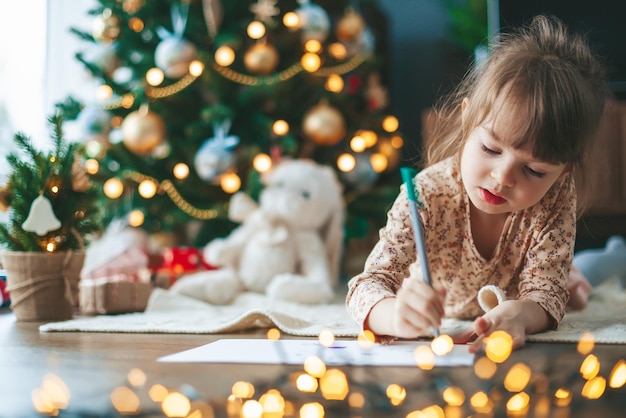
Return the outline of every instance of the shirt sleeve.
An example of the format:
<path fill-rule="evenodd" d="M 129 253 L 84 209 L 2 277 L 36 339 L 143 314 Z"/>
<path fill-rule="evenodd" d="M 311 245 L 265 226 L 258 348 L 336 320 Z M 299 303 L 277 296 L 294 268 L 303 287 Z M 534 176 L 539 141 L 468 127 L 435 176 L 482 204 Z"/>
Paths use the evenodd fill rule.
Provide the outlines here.
<path fill-rule="evenodd" d="M 527 252 L 524 265 L 520 274 L 519 293 L 519 299 L 532 300 L 539 304 L 548 314 L 551 318 L 552 328 L 557 328 L 564 314 L 569 297 L 569 292 L 567 288 L 567 281 L 573 257 L 576 231 L 576 196 L 573 181 L 568 181 L 562 189 L 562 193 L 557 193 L 550 206 L 546 205 L 540 207 L 538 212 L 534 216 L 541 221 L 536 224 L 536 232 L 532 243 Z"/>
<path fill-rule="evenodd" d="M 379 240 L 370 253 L 365 263 L 364 271 L 349 281 L 346 302 L 348 312 L 364 330 L 365 321 L 373 306 L 384 298 L 394 297 L 405 278 L 409 276 L 409 266 L 416 260 L 415 246 L 408 205 L 408 200 L 406 189 L 402 184 L 401 190 L 392 207 L 388 212 L 386 225 L 379 232 Z"/>

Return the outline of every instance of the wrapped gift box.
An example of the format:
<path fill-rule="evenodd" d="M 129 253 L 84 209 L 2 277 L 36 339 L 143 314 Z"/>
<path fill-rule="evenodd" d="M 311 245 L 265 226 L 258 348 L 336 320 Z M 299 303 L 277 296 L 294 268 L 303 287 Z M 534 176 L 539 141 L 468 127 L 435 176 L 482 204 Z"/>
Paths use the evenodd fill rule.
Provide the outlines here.
<path fill-rule="evenodd" d="M 116 275 L 93 279 L 82 279 L 79 284 L 80 295 L 79 304 L 81 313 L 86 314 L 112 314 L 138 312 L 145 310 L 148 300 L 153 289 L 152 283 L 139 280 L 136 276 Z"/>

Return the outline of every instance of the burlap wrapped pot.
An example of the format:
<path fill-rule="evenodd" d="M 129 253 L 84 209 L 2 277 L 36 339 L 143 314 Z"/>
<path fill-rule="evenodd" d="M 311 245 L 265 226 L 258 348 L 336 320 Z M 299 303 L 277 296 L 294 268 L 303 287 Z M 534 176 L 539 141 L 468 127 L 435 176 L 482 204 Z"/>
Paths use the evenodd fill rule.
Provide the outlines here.
<path fill-rule="evenodd" d="M 11 303 L 10 307 L 19 321 L 35 321 L 64 320 L 71 319 L 79 300 L 78 286 L 85 257 L 85 251 L 70 251 L 54 253 L 22 252 L 9 252 L 2 252 L 2 263 L 6 272 L 7 280 L 7 289 L 10 293 Z"/>

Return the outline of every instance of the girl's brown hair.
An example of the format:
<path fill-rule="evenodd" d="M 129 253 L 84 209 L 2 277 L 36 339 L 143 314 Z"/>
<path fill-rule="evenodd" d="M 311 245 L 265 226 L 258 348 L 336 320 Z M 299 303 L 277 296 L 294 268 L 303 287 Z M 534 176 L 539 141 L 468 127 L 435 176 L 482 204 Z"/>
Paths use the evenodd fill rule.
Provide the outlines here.
<path fill-rule="evenodd" d="M 534 157 L 547 162 L 568 164 L 573 170 L 582 171 L 587 153 L 598 128 L 607 95 L 604 80 L 604 71 L 599 61 L 594 55 L 582 35 L 568 33 L 567 29 L 556 17 L 536 16 L 528 24 L 509 34 L 501 34 L 499 40 L 491 46 L 488 57 L 484 63 L 471 69 L 453 94 L 443 99 L 436 109 L 437 122 L 425 156 L 424 166 L 428 166 L 444 159 L 460 153 L 470 132 L 488 118 L 496 118 L 502 100 L 515 99 L 514 108 L 521 111 L 520 116 L 526 118 L 520 121 L 521 134 L 512 140 L 512 146 L 519 148 L 530 146 Z M 466 98 L 470 101 L 462 121 L 461 117 L 461 103 Z"/>

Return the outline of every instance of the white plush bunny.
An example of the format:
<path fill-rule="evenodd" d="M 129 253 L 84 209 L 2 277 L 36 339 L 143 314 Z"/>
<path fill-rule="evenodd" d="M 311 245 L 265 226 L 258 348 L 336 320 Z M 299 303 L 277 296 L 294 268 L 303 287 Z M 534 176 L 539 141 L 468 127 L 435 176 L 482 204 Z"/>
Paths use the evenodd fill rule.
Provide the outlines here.
<path fill-rule="evenodd" d="M 229 304 L 240 291 L 251 291 L 265 293 L 271 297 L 300 303 L 313 304 L 329 302 L 332 298 L 338 279 L 343 236 L 344 207 L 341 186 L 333 170 L 309 160 L 283 160 L 271 171 L 264 175 L 263 180 L 265 186 L 260 195 L 259 204 L 243 193 L 235 194 L 230 203 L 229 218 L 242 223 L 229 236 L 211 241 L 204 249 L 204 257 L 208 263 L 220 267 L 216 270 L 202 272 L 180 277 L 169 290 L 188 296 L 204 300 L 213 304 Z"/>

